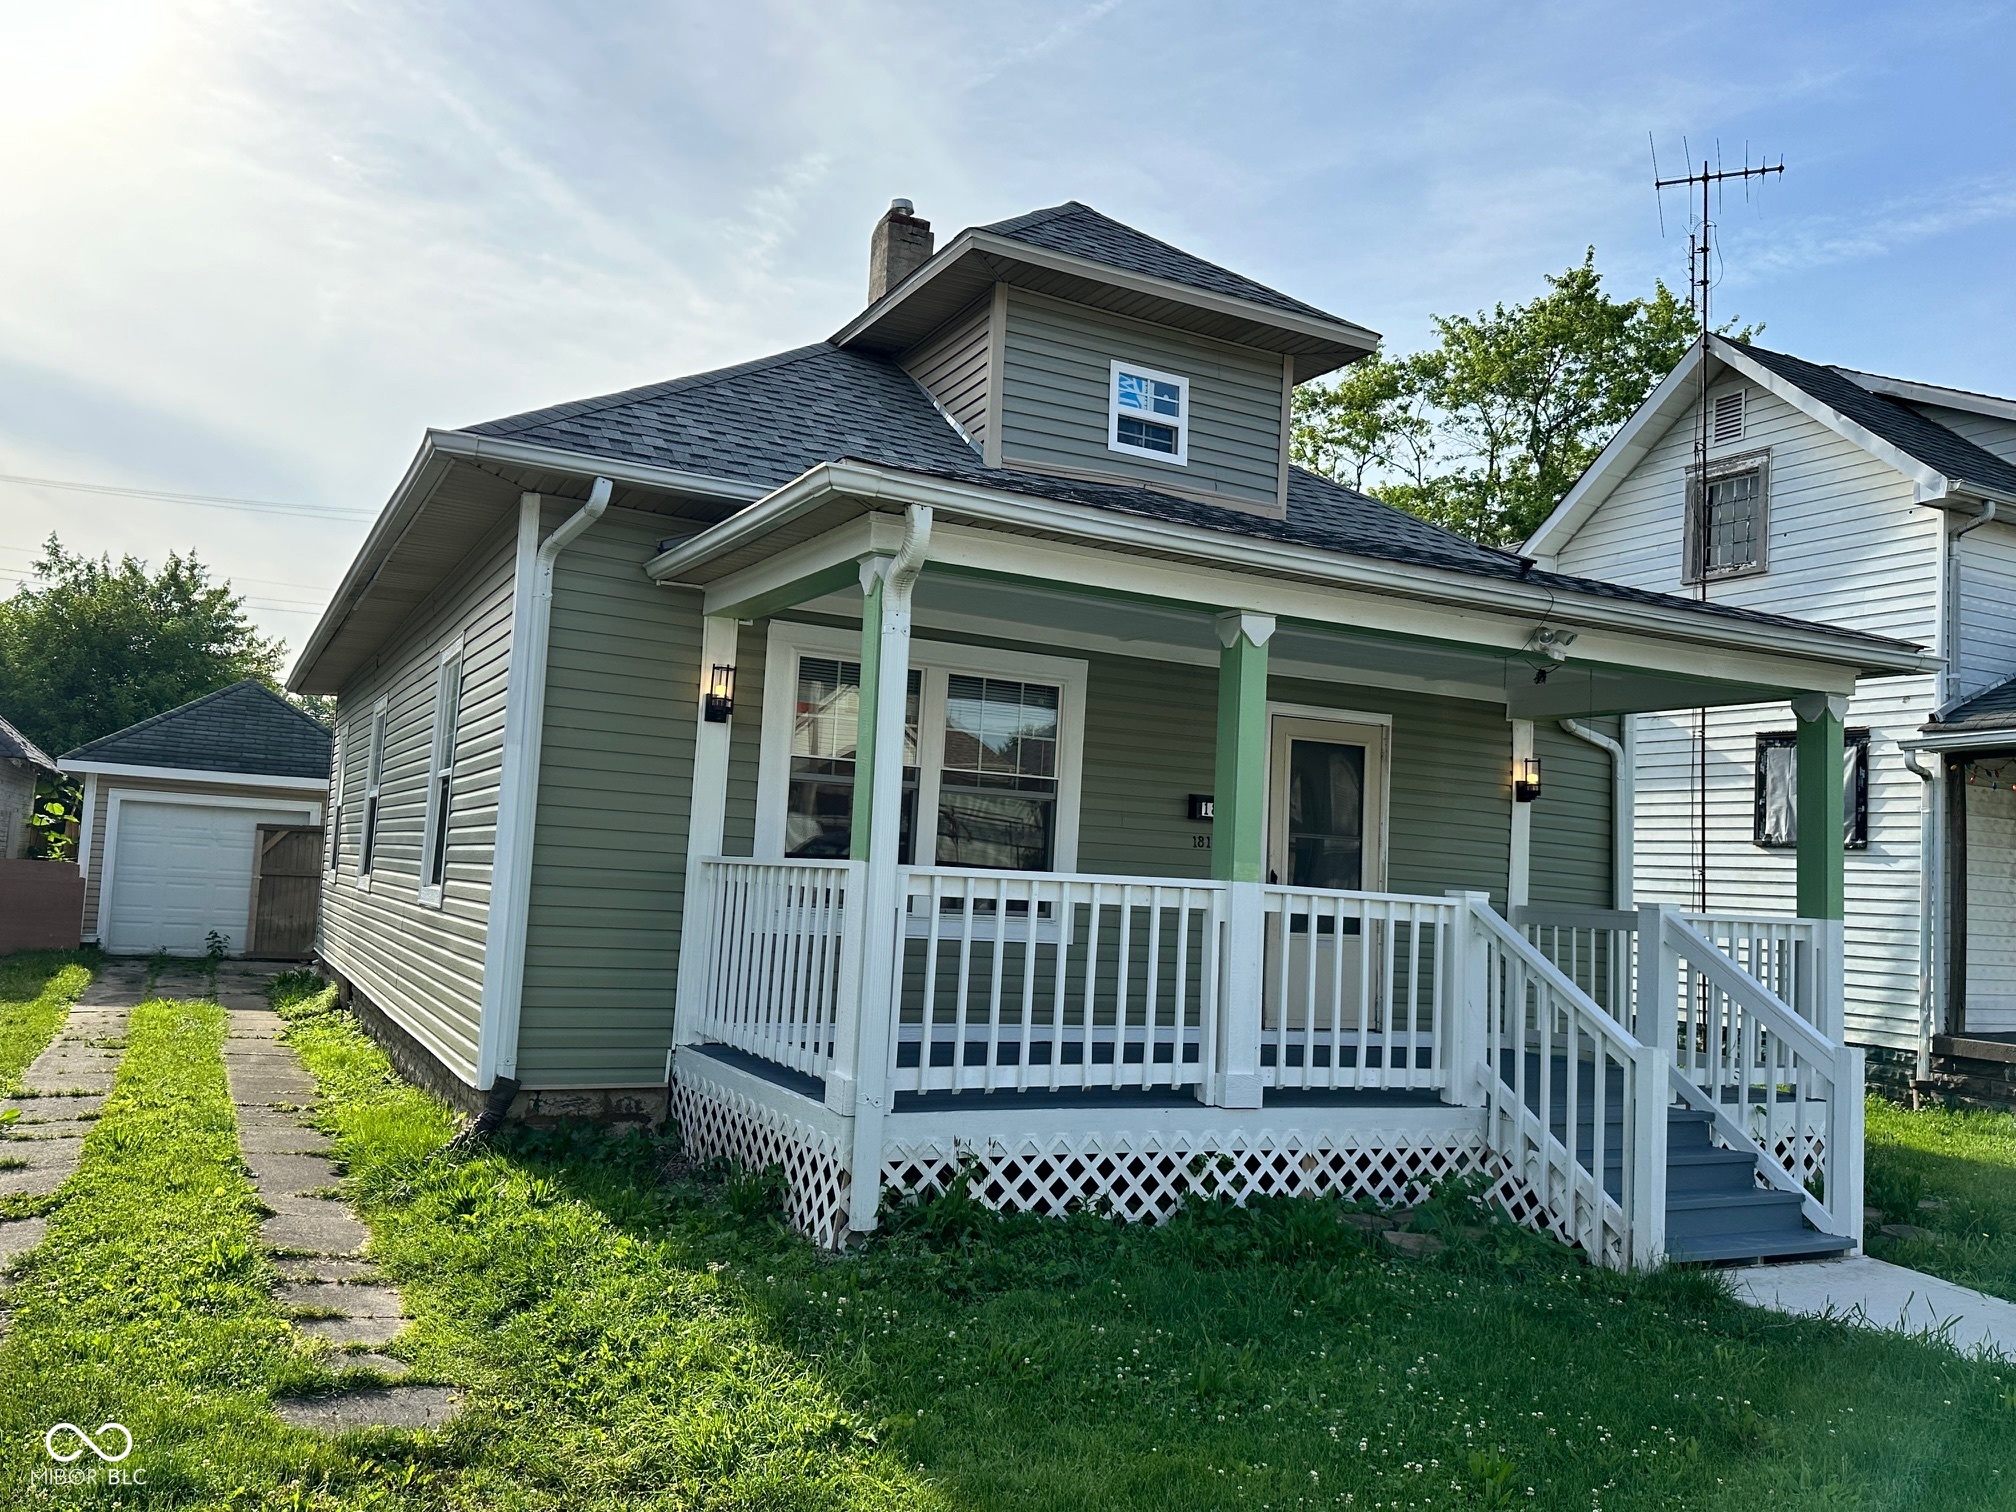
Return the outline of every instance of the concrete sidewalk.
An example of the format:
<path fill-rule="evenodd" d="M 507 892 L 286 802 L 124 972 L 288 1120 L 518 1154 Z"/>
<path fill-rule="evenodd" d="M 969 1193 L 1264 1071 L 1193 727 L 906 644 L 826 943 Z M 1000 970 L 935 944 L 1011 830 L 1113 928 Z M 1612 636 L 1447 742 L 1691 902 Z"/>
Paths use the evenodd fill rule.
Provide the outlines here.
<path fill-rule="evenodd" d="M 1984 1352 L 2016 1361 L 2016 1304 L 1910 1269 L 1865 1256 L 1852 1256 L 1833 1260 L 1754 1267 L 1732 1273 L 1736 1296 L 1749 1304 L 1795 1315 L 1832 1318 L 1851 1325 L 1915 1335 L 1935 1335 L 1964 1353 Z"/>

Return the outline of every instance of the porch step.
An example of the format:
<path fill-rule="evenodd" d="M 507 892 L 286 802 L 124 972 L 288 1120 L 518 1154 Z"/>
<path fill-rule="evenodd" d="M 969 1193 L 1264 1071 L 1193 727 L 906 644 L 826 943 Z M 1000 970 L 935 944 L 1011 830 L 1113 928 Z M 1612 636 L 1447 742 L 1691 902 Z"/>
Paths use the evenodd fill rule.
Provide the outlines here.
<path fill-rule="evenodd" d="M 1678 1264 L 1760 1264 L 1809 1259 L 1846 1253 L 1854 1248 L 1854 1240 L 1805 1227 L 1797 1230 L 1771 1230 L 1733 1233 L 1676 1240 L 1669 1235 L 1667 1246 L 1667 1261 Z"/>
<path fill-rule="evenodd" d="M 1711 1137 L 1712 1115 L 1677 1104 L 1668 1109 L 1666 1251 L 1669 1262 L 1684 1264 L 1740 1264 L 1802 1259 L 1842 1253 L 1854 1248 L 1854 1239 L 1819 1232 L 1805 1220 L 1800 1194 L 1760 1186 L 1757 1155 L 1715 1146 Z"/>
<path fill-rule="evenodd" d="M 1795 1193 L 1753 1187 L 1749 1190 L 1683 1194 L 1669 1192 L 1666 1208 L 1669 1239 L 1676 1234 L 1685 1237 L 1778 1229 L 1797 1233 L 1803 1225 L 1802 1199 Z"/>
<path fill-rule="evenodd" d="M 1703 1195 L 1717 1193 L 1738 1194 L 1755 1189 L 1756 1166 L 1754 1156 L 1743 1152 L 1707 1146 L 1700 1148 L 1674 1148 L 1669 1144 L 1667 1166 L 1669 1195 Z"/>

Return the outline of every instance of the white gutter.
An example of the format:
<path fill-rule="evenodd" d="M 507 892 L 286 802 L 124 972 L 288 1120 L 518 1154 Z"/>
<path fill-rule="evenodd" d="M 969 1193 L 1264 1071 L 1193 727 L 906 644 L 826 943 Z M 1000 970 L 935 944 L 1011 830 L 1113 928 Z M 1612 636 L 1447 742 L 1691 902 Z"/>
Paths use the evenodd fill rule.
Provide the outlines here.
<path fill-rule="evenodd" d="M 477 1053 L 477 1088 L 486 1091 L 499 1079 L 515 1079 L 527 932 L 529 895 L 543 729 L 554 570 L 558 555 L 605 513 L 613 491 L 611 479 L 598 475 L 586 503 L 540 542 L 540 494 L 521 495 L 514 579 L 513 608 L 500 785 Z"/>
<path fill-rule="evenodd" d="M 1635 728 L 1631 715 L 1622 717 L 1622 743 L 1570 717 L 1557 721 L 1563 731 L 1608 753 L 1612 762 L 1613 786 L 1613 908 L 1626 911 L 1634 908 Z"/>
<path fill-rule="evenodd" d="M 1936 939 L 1936 894 L 1944 880 L 1941 773 L 1923 766 L 1920 750 L 1905 748 L 1905 765 L 1925 783 L 1921 791 L 1921 871 L 1919 937 L 1919 1022 L 1917 1080 L 1922 1083 L 1930 1080 L 1936 997 L 1935 947 Z"/>
<path fill-rule="evenodd" d="M 653 580 L 691 581 L 685 575 L 722 552 L 758 541 L 775 528 L 828 502 L 835 494 L 902 505 L 917 504 L 1024 535 L 1043 531 L 1122 549 L 1196 561 L 1235 572 L 1285 574 L 1321 584 L 1589 627 L 1612 629 L 1750 652 L 1764 651 L 1854 667 L 1862 673 L 1918 673 L 1936 670 L 1940 660 L 1913 647 L 1844 643 L 1839 633 L 1699 615 L 1695 610 L 1576 595 L 1573 599 L 1548 586 L 1356 557 L 1253 537 L 1222 535 L 1052 500 L 878 468 L 861 462 L 821 463 L 741 512 L 668 550 L 645 565 Z"/>

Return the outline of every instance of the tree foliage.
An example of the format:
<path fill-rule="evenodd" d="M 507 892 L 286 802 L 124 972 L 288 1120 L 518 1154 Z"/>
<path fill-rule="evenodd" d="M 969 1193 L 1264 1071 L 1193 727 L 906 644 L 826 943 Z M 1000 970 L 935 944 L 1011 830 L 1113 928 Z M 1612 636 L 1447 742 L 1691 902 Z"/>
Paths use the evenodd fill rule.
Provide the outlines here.
<path fill-rule="evenodd" d="M 245 614 L 243 598 L 226 583 L 218 584 L 194 554 L 169 556 L 157 572 L 129 554 L 118 562 L 71 553 L 51 534 L 29 585 L 0 603 L 0 711 L 33 742 L 55 755 L 249 676 L 274 685 L 284 652 L 281 642 L 260 637 Z"/>
<path fill-rule="evenodd" d="M 1437 344 L 1411 355 L 1368 358 L 1328 384 L 1306 386 L 1296 394 L 1293 460 L 1476 539 L 1498 545 L 1520 542 L 1536 528 L 1620 425 L 1684 354 L 1699 328 L 1690 308 L 1661 282 L 1650 297 L 1619 300 L 1605 294 L 1591 248 L 1582 262 L 1547 278 L 1548 290 L 1530 301 L 1471 315 L 1436 317 Z"/>

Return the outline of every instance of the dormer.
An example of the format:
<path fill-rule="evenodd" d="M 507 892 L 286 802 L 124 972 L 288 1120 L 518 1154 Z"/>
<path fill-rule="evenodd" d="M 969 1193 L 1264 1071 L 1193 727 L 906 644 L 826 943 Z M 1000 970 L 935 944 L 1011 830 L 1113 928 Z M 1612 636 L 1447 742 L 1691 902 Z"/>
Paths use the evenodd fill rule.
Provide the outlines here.
<path fill-rule="evenodd" d="M 1168 245 L 1074 202 L 963 232 L 934 253 L 930 229 L 907 201 L 897 201 L 873 234 L 869 308 L 831 339 L 835 345 L 891 358 L 911 374 L 988 466 L 1140 487 L 1267 516 L 1285 514 L 1293 387 L 1372 353 L 1378 335 Z"/>

